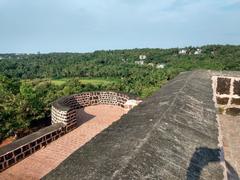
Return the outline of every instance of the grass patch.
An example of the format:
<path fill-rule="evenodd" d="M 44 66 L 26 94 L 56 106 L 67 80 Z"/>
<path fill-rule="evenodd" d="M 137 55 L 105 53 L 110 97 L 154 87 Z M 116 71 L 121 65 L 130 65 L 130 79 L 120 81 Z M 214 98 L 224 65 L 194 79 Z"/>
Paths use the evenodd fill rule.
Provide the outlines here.
<path fill-rule="evenodd" d="M 99 78 L 81 77 L 77 77 L 78 80 L 79 78 L 79 85 L 81 84 L 86 85 L 90 85 L 97 86 L 101 85 L 107 87 L 107 86 L 111 86 L 114 83 L 118 84 L 120 81 L 119 79 L 113 78 Z M 43 84 L 47 82 L 53 85 L 58 86 L 63 86 L 69 81 L 76 78 L 72 77 L 74 78 L 62 78 L 58 79 L 42 78 L 31 79 L 21 80 L 21 82 L 29 83 L 30 84 L 34 86 L 34 87 L 42 84 L 43 82 Z"/>
<path fill-rule="evenodd" d="M 63 78 L 61 79 L 53 79 L 52 78 L 51 83 L 55 85 L 59 85 L 59 86 L 64 84 L 69 80 L 72 78 Z"/>
<path fill-rule="evenodd" d="M 118 81 L 117 79 L 109 78 L 111 79 L 103 78 L 92 78 L 82 77 L 84 78 L 79 78 L 80 83 L 85 84 L 100 85 L 100 84 L 105 85 L 107 85 Z M 55 85 L 62 85 L 64 84 L 72 78 L 62 78 L 60 79 L 52 79 L 51 82 L 52 83 Z"/>

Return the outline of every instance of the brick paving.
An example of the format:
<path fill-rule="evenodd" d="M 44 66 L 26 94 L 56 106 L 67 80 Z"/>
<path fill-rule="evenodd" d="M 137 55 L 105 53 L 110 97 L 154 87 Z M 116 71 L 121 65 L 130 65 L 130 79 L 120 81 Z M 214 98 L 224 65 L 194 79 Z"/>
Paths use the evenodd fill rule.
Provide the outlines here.
<path fill-rule="evenodd" d="M 50 144 L 44 148 L 38 151 L 32 155 L 6 170 L 0 173 L 0 179 L 9 180 L 20 180 L 33 179 L 31 180 L 39 179 L 48 173 L 55 168 L 64 160 L 76 150 L 82 146 L 103 130 L 113 123 L 113 122 L 118 120 L 122 115 L 126 113 L 126 110 L 122 108 L 117 106 L 105 105 L 99 105 L 95 106 L 90 106 L 83 109 L 79 110 L 78 115 L 78 123 L 79 127 L 71 132 L 58 139 Z"/>
<path fill-rule="evenodd" d="M 223 115 L 219 115 L 219 119 L 220 121 L 223 138 L 223 146 L 225 159 L 234 169 L 237 173 L 239 177 L 240 175 L 240 117 L 238 116 Z"/>

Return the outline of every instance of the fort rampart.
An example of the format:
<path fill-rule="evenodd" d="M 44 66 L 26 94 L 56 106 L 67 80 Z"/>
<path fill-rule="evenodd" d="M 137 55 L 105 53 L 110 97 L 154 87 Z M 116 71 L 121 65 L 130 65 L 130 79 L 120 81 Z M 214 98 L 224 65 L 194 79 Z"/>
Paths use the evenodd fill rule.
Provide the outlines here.
<path fill-rule="evenodd" d="M 0 171 L 4 171 L 3 170 L 18 162 L 37 151 L 53 141 L 57 139 L 77 127 L 77 123 L 76 114 L 78 109 L 88 106 L 99 105 L 97 104 L 115 105 L 124 108 L 130 109 L 139 103 L 141 101 L 130 100 L 130 96 L 125 94 L 113 92 L 83 92 L 85 93 L 76 94 L 61 98 L 52 103 L 51 119 L 52 125 L 49 126 L 29 135 L 17 140 L 10 144 L 5 146 L 0 149 Z"/>

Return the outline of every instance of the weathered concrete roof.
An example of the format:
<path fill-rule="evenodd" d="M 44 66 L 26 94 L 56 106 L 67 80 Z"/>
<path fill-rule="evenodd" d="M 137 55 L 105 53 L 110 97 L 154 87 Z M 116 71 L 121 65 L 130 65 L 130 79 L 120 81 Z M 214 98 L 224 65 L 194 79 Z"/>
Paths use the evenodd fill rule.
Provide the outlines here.
<path fill-rule="evenodd" d="M 167 84 L 159 91 L 136 107 L 118 121 L 98 135 L 84 146 L 75 152 L 55 169 L 42 179 L 164 179 L 223 179 L 223 169 L 219 162 L 218 131 L 218 125 L 216 119 L 216 110 L 212 99 L 211 72 L 207 71 L 195 71 L 181 74 Z"/>

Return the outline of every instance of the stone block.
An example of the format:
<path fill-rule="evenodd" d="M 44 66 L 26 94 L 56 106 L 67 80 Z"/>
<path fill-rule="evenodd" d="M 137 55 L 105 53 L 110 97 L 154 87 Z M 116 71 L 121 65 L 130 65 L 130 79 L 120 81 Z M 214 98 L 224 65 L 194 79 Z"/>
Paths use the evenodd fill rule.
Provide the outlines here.
<path fill-rule="evenodd" d="M 4 167 L 3 163 L 0 163 L 0 170 L 1 172 L 4 168 Z"/>
<path fill-rule="evenodd" d="M 0 159 L 0 163 L 3 162 L 4 162 L 4 156 L 1 156 Z"/>
<path fill-rule="evenodd" d="M 34 147 L 36 144 L 35 140 L 34 142 L 32 142 L 30 143 L 30 147 Z"/>
<path fill-rule="evenodd" d="M 47 134 L 46 136 L 46 140 L 47 139 L 51 138 L 51 134 Z"/>
<path fill-rule="evenodd" d="M 8 166 L 10 166 L 14 164 L 15 163 L 15 159 L 13 158 L 8 161 Z"/>
<path fill-rule="evenodd" d="M 232 98 L 232 100 L 231 104 L 238 105 L 240 105 L 240 98 Z"/>
<path fill-rule="evenodd" d="M 21 154 L 16 157 L 16 161 L 19 161 L 23 159 L 23 154 Z"/>
<path fill-rule="evenodd" d="M 11 152 L 5 155 L 5 159 L 8 160 L 12 158 L 13 157 L 13 153 Z"/>
<path fill-rule="evenodd" d="M 230 89 L 231 79 L 227 78 L 218 78 L 217 81 L 217 93 L 222 94 L 230 94 Z"/>
<path fill-rule="evenodd" d="M 228 104 L 228 102 L 229 98 L 223 98 L 217 97 L 217 104 L 224 105 Z"/>
<path fill-rule="evenodd" d="M 57 140 L 59 137 L 59 135 L 56 135 L 54 138 L 54 140 Z"/>
<path fill-rule="evenodd" d="M 25 151 L 29 149 L 29 145 L 26 145 L 22 147 L 23 151 Z"/>
<path fill-rule="evenodd" d="M 226 114 L 234 116 L 239 116 L 240 114 L 240 108 L 237 108 L 233 107 L 235 108 L 230 108 L 226 109 Z"/>
<path fill-rule="evenodd" d="M 58 133 L 54 132 L 53 131 L 52 136 L 54 136 Z"/>
<path fill-rule="evenodd" d="M 51 138 L 47 140 L 47 142 L 48 144 L 52 142 L 52 139 Z"/>
<path fill-rule="evenodd" d="M 239 95 L 240 97 L 240 79 L 239 81 L 235 80 L 234 83 L 234 90 L 233 91 L 235 95 Z"/>
<path fill-rule="evenodd" d="M 42 147 L 47 145 L 45 141 L 44 142 L 43 141 L 41 145 Z"/>
<path fill-rule="evenodd" d="M 38 145 L 35 147 L 35 151 L 36 151 L 40 149 L 40 145 Z"/>
<path fill-rule="evenodd" d="M 43 140 L 43 138 L 41 138 L 37 140 L 37 144 L 40 144 Z"/>
<path fill-rule="evenodd" d="M 31 150 L 27 150 L 24 154 L 25 157 L 29 156 L 31 154 Z"/>
<path fill-rule="evenodd" d="M 16 156 L 20 154 L 21 152 L 21 148 L 18 149 L 17 148 L 14 152 L 15 157 Z"/>

